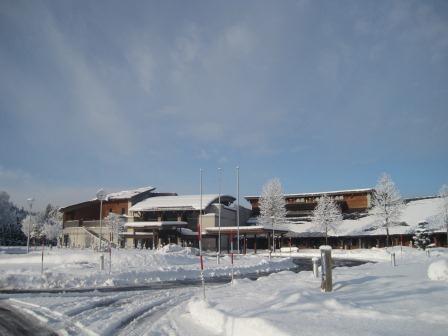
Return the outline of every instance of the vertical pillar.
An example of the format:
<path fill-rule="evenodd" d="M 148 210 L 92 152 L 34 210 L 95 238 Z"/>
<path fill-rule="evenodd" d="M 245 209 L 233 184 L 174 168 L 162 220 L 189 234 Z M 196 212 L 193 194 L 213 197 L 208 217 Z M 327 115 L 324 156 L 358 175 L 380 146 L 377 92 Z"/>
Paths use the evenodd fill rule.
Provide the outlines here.
<path fill-rule="evenodd" d="M 155 247 L 155 236 L 156 238 L 155 234 L 155 230 L 153 228 L 152 233 L 152 248 L 154 251 Z"/>
<path fill-rule="evenodd" d="M 246 254 L 247 250 L 247 236 L 248 235 L 244 234 L 244 252 L 242 253 Z"/>
<path fill-rule="evenodd" d="M 320 246 L 322 269 L 322 273 L 321 290 L 325 292 L 331 292 L 332 290 L 332 267 L 331 250 L 332 250 L 330 246 Z"/>
<path fill-rule="evenodd" d="M 255 233 L 254 238 L 254 254 L 258 253 L 257 252 L 257 236 Z"/>
<path fill-rule="evenodd" d="M 268 250 L 271 249 L 271 236 L 269 232 L 267 234 L 268 248 Z"/>

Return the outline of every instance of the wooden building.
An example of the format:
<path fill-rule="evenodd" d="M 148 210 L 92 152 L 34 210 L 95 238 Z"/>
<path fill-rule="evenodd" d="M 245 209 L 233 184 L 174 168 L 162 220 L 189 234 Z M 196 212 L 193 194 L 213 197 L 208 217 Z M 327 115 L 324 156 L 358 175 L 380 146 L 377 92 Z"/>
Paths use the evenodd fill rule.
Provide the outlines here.
<path fill-rule="evenodd" d="M 350 217 L 350 214 L 354 214 L 367 211 L 371 206 L 374 189 L 369 188 L 367 189 L 360 189 L 310 193 L 284 194 L 287 212 L 287 217 L 294 218 L 309 217 L 316 206 L 318 199 L 325 194 L 333 198 L 340 207 L 342 212 L 346 217 Z M 260 214 L 259 205 L 260 196 L 245 196 L 245 198 L 251 205 L 252 210 L 251 217 L 256 217 Z"/>
<path fill-rule="evenodd" d="M 101 216 L 100 213 L 100 201 L 96 198 L 91 200 L 67 206 L 60 210 L 63 214 L 63 236 L 62 243 L 64 246 L 77 247 L 90 247 L 99 244 L 100 235 L 104 243 L 108 243 L 109 233 L 108 229 L 103 221 L 111 212 L 119 215 L 128 216 L 130 207 L 148 198 L 158 196 L 177 195 L 174 193 L 156 193 L 154 187 L 144 187 L 138 189 L 115 192 L 107 194 L 106 199 L 102 204 Z M 118 238 L 114 237 L 114 243 L 118 243 Z M 100 224 L 100 216 L 102 221 Z"/>

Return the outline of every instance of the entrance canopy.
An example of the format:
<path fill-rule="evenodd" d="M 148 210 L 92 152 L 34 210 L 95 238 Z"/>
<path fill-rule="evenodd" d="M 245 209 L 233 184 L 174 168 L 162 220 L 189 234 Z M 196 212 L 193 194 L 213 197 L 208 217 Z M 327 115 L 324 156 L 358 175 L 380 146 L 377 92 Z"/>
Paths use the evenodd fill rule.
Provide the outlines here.
<path fill-rule="evenodd" d="M 240 226 L 239 231 L 240 235 L 249 234 L 265 234 L 272 233 L 272 228 L 261 226 Z M 238 227 L 234 226 L 232 227 L 220 227 L 222 228 L 217 227 L 205 228 L 206 234 L 209 235 L 218 235 L 220 230 L 221 234 L 230 235 L 230 234 L 235 235 L 238 233 Z M 289 232 L 289 230 L 275 228 L 275 234 L 285 234 Z"/>

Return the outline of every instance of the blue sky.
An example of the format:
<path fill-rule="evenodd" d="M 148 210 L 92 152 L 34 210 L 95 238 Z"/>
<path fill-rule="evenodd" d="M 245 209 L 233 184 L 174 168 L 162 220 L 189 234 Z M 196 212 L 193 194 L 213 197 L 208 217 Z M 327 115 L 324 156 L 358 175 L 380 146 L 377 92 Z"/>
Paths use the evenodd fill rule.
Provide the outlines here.
<path fill-rule="evenodd" d="M 223 192 L 236 194 L 235 167 L 241 166 L 241 195 L 258 194 L 267 179 L 279 177 L 286 192 L 307 192 L 374 186 L 382 171 L 390 174 L 404 196 L 435 194 L 443 183 L 448 183 L 448 1 L 29 1 L 3 0 L 0 7 L 0 188 L 9 192 L 15 202 L 22 204 L 28 196 L 36 197 L 38 207 L 48 202 L 62 205 L 90 198 L 100 186 L 112 191 L 154 184 L 161 191 L 174 191 L 182 194 L 199 192 L 199 167 L 204 169 L 204 190 L 210 193 L 217 191 L 217 167 L 223 167 Z"/>

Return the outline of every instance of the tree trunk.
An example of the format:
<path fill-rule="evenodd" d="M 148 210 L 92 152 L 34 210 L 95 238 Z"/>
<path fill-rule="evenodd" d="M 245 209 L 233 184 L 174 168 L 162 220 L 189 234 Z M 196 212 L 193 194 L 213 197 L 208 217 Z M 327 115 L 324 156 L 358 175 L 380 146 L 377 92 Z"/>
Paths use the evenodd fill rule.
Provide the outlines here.
<path fill-rule="evenodd" d="M 328 245 L 328 231 L 326 228 L 325 233 L 325 245 Z"/>

